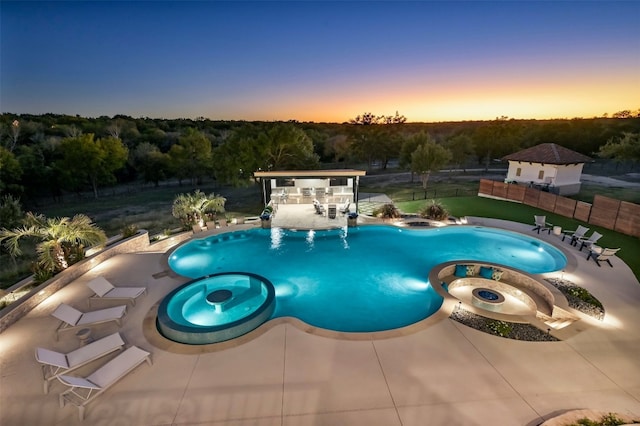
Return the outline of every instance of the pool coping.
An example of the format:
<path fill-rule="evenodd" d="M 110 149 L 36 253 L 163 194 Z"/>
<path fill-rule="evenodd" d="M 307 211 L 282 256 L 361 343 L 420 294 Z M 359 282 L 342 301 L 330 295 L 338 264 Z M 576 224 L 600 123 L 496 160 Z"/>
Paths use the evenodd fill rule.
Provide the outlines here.
<path fill-rule="evenodd" d="M 445 292 L 437 285 L 433 285 L 431 278 L 434 271 L 439 272 L 444 266 L 456 263 L 465 263 L 464 259 L 442 263 L 434 266 L 426 275 L 435 291 L 443 298 L 442 304 L 435 313 L 424 319 L 404 327 L 388 330 L 372 332 L 342 332 L 316 327 L 294 317 L 280 317 L 269 320 L 245 334 L 226 341 L 207 344 L 192 345 L 176 342 L 166 338 L 158 330 L 156 324 L 158 309 L 163 300 L 158 301 L 147 313 L 143 321 L 143 333 L 147 340 L 154 346 L 167 351 L 180 354 L 195 354 L 221 351 L 242 345 L 257 338 L 278 325 L 289 324 L 306 333 L 318 336 L 340 340 L 363 341 L 389 339 L 414 334 L 450 317 L 453 311 L 460 307 L 459 300 Z M 190 238 L 172 247 L 161 256 L 160 262 L 166 273 L 173 278 L 181 278 L 190 279 L 174 272 L 169 266 L 168 261 L 172 253 L 191 240 L 229 232 L 250 230 L 257 227 L 244 225 L 230 228 L 219 228 L 209 231 L 195 234 Z M 531 277 L 559 296 L 561 308 L 565 310 L 570 309 L 563 295 L 554 287 L 534 278 L 532 274 L 495 263 L 477 261 L 474 263 L 498 266 L 503 268 L 517 271 Z M 568 261 L 563 271 L 574 271 L 577 267 L 577 261 L 573 256 L 569 256 L 569 251 L 560 246 L 551 244 L 563 253 Z M 471 223 L 464 225 L 454 225 L 467 227 L 496 229 L 504 231 L 502 228 Z M 377 226 L 398 227 L 391 223 L 372 223 L 368 224 L 360 224 L 357 226 Z M 506 230 L 538 240 L 545 242 L 537 238 L 518 231 Z M 566 338 L 566 331 L 558 334 Z M 425 232 L 434 228 L 424 228 Z M 520 321 L 530 323 L 529 319 Z M 420 227 L 414 230 L 420 232 Z M 470 264 L 475 261 L 465 261 Z"/>

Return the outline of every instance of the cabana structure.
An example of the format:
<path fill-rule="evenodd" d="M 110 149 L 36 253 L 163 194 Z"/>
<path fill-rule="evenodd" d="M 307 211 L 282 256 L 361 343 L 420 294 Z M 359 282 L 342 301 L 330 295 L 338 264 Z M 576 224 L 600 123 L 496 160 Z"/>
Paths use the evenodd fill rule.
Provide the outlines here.
<path fill-rule="evenodd" d="M 263 199 L 265 205 L 270 203 L 277 204 L 313 204 L 314 200 L 324 203 L 342 204 L 349 201 L 356 212 L 358 207 L 358 197 L 359 177 L 364 176 L 367 171 L 350 169 L 337 169 L 333 170 L 301 170 L 279 171 L 258 171 L 254 173 L 254 177 L 260 180 L 262 185 Z"/>
<path fill-rule="evenodd" d="M 501 159 L 509 162 L 508 174 L 504 182 L 511 183 L 525 184 L 560 195 L 571 195 L 579 192 L 581 185 L 580 180 L 584 164 L 593 160 L 587 156 L 553 143 L 544 143 L 506 156 Z"/>

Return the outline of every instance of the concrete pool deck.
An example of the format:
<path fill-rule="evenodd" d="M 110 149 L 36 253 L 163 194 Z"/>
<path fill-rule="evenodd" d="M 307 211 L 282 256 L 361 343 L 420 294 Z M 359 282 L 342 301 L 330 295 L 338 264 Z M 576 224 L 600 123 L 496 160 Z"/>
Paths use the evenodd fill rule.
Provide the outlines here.
<path fill-rule="evenodd" d="M 522 232 L 560 246 L 571 259 L 563 277 L 585 287 L 605 305 L 606 316 L 603 322 L 585 317 L 574 326 L 581 330 L 568 340 L 550 343 L 515 341 L 489 335 L 445 318 L 407 335 L 376 340 L 342 340 L 306 333 L 291 323 L 282 322 L 268 327 L 253 339 L 220 351 L 184 354 L 159 348 L 146 339 L 143 327 L 147 313 L 172 289 L 188 280 L 164 274 L 163 253 L 122 254 L 106 261 L 45 301 L 0 335 L 0 425 L 193 425 L 355 425 L 407 426 L 424 425 L 537 425 L 568 410 L 586 409 L 640 416 L 640 285 L 628 267 L 616 257 L 611 268 L 605 263 L 600 267 L 553 234 L 531 232 L 531 225 L 477 218 L 472 223 Z M 56 320 L 49 315 L 61 301 L 85 310 L 90 292 L 85 283 L 101 274 L 118 286 L 146 284 L 149 293 L 131 307 L 120 331 L 126 342 L 152 352 L 153 366 L 142 364 L 87 406 L 85 421 L 80 423 L 75 406 L 58 407 L 58 395 L 64 387 L 54 381 L 48 395 L 42 393 L 41 371 L 33 353 L 37 346 L 65 352 L 77 348 L 78 342 L 72 331 L 55 341 Z M 93 328 L 94 337 L 118 331 L 117 326 L 106 324 Z M 79 376 L 104 363 L 103 359 L 74 372 Z M 114 305 L 95 302 L 94 309 Z"/>

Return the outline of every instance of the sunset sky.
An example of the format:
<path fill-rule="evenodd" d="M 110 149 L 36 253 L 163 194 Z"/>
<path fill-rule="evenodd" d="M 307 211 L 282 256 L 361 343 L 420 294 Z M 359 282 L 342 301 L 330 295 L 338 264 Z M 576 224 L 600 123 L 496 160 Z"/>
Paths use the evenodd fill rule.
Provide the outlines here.
<path fill-rule="evenodd" d="M 527 119 L 592 117 L 623 110 L 640 108 L 640 1 L 510 1 L 386 2 L 382 1 L 194 2 L 50 2 L 2 1 L 0 5 L 0 111 L 15 113 L 60 113 L 93 117 L 118 114 L 157 118 L 195 118 L 201 116 L 216 120 L 291 120 L 341 123 L 365 112 L 388 115 L 398 112 L 414 122 L 494 119 L 499 116 Z"/>

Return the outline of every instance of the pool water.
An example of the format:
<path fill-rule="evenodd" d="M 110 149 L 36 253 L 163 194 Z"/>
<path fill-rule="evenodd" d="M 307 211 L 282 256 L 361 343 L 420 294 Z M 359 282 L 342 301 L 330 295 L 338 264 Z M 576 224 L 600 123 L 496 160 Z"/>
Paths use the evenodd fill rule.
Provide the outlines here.
<path fill-rule="evenodd" d="M 241 271 L 261 275 L 275 286 L 276 306 L 271 318 L 291 316 L 317 327 L 344 332 L 368 332 L 388 330 L 407 326 L 430 316 L 440 308 L 442 300 L 428 282 L 429 271 L 438 264 L 459 259 L 497 263 L 531 273 L 543 273 L 563 269 L 567 260 L 559 250 L 544 242 L 521 234 L 484 227 L 448 227 L 433 229 L 410 229 L 387 226 L 365 226 L 332 230 L 300 231 L 275 228 L 232 232 L 191 241 L 179 247 L 169 256 L 169 265 L 178 274 L 192 278 L 233 271 Z"/>

